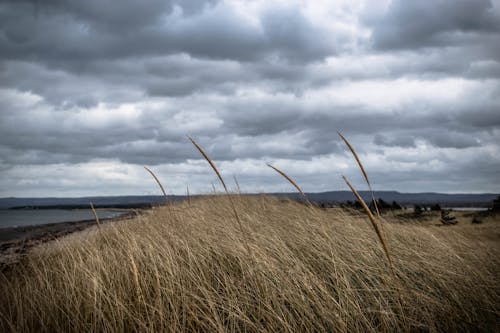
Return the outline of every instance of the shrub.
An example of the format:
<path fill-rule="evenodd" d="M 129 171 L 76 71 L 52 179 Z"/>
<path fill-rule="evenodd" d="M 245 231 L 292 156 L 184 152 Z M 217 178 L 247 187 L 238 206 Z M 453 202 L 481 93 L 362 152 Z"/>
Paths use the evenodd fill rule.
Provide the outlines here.
<path fill-rule="evenodd" d="M 459 221 L 457 221 L 455 216 L 451 215 L 451 211 L 449 210 L 442 210 L 441 212 L 441 216 L 440 221 L 445 225 L 453 225 L 457 223 Z"/>

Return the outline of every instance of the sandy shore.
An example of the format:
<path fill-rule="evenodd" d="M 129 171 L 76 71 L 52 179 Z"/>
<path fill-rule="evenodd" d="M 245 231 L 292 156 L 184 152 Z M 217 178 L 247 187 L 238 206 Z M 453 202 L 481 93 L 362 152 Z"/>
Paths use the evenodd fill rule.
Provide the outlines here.
<path fill-rule="evenodd" d="M 29 249 L 37 245 L 47 242 L 74 232 L 81 231 L 96 224 L 95 220 L 83 220 L 85 221 L 64 222 L 31 226 L 0 228 L 0 270 L 4 270 L 10 265 L 19 261 L 23 255 L 25 255 Z M 128 213 L 119 217 L 106 219 L 100 219 L 101 223 L 116 222 L 131 219 L 136 213 Z"/>

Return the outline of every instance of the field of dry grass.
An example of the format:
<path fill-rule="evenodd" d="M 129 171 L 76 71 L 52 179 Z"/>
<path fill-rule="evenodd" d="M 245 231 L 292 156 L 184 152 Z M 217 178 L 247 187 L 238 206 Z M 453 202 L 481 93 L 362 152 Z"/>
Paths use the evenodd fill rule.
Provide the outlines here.
<path fill-rule="evenodd" d="M 393 264 L 392 270 L 372 225 L 365 216 L 340 209 L 326 210 L 268 197 L 250 197 L 233 195 L 229 201 L 227 196 L 212 196 L 156 208 L 133 220 L 101 225 L 36 248 L 20 263 L 0 277 L 0 331 L 43 331 L 47 332 L 118 331 L 158 332 L 163 331 L 301 332 L 436 331 L 494 331 L 499 329 L 500 311 L 500 224 L 491 219 L 477 225 L 461 222 L 455 226 L 439 227 L 430 224 L 400 223 L 393 217 L 380 224 Z M 235 209 L 242 224 L 234 218 Z"/>

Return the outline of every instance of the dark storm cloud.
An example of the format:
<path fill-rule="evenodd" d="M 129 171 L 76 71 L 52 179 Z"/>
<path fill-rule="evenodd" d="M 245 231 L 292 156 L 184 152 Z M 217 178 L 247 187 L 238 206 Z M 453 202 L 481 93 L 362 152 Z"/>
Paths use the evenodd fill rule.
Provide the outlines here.
<path fill-rule="evenodd" d="M 449 76 L 456 76 L 472 78 L 500 78 L 500 72 L 500 37 L 500 10 L 498 3 L 494 4 L 488 0 L 462 0 L 456 1 L 440 0 L 431 2 L 394 0 L 382 15 L 365 14 L 364 23 L 372 29 L 371 41 L 375 49 L 380 52 L 389 52 L 398 51 L 400 56 L 406 60 L 389 71 L 394 75 L 409 73 L 416 76 L 438 77 Z"/>
<path fill-rule="evenodd" d="M 361 106 L 338 108 L 332 113 L 327 105 L 323 109 L 309 105 L 296 98 L 279 98 L 275 96 L 264 99 L 235 99 L 230 102 L 217 102 L 200 108 L 199 102 L 187 96 L 176 104 L 180 109 L 201 108 L 197 112 L 185 114 L 176 109 L 148 110 L 146 106 L 131 119 L 120 119 L 118 112 L 103 120 L 92 120 L 97 113 L 87 116 L 74 110 L 46 111 L 51 107 L 44 104 L 13 107 L 14 102 L 6 100 L 0 104 L 1 108 L 11 107 L 10 113 L 0 113 L 0 129 L 3 135 L 2 146 L 11 152 L 4 154 L 4 163 L 41 164 L 62 162 L 75 163 L 90 161 L 95 158 L 113 158 L 127 163 L 156 165 L 166 162 L 175 163 L 199 157 L 184 135 L 191 134 L 208 144 L 206 149 L 219 160 L 233 160 L 237 158 L 309 158 L 322 155 L 342 152 L 344 148 L 337 135 L 336 130 L 345 130 L 352 137 L 360 135 L 373 137 L 376 145 L 384 147 L 415 147 L 415 140 L 421 140 L 439 148 L 467 148 L 494 141 L 496 136 L 488 132 L 498 127 L 492 120 L 488 123 L 477 123 L 469 119 L 468 107 L 453 113 L 439 112 L 407 114 L 406 110 L 397 110 L 388 113 L 383 110 L 368 112 Z M 270 145 L 265 142 L 275 142 L 280 144 Z M 365 152 L 364 144 L 358 150 Z"/>
<path fill-rule="evenodd" d="M 471 133 L 466 134 L 453 132 L 450 131 L 446 133 L 440 131 L 435 133 L 428 133 L 426 138 L 428 142 L 437 147 L 448 148 L 463 148 L 476 147 L 480 146 L 480 140 L 475 135 L 471 135 Z"/>
<path fill-rule="evenodd" d="M 207 2 L 180 8 L 198 8 L 198 11 L 188 10 L 189 16 L 172 10 L 178 3 L 153 2 L 150 6 L 132 1 L 121 3 L 117 12 L 113 11 L 114 6 L 109 2 L 55 2 L 20 3 L 14 2 L 0 6 L 0 27 L 3 32 L 0 41 L 1 54 L 4 58 L 42 61 L 53 67 L 60 67 L 77 72 L 85 72 L 89 61 L 166 54 L 186 53 L 196 57 L 218 59 L 229 59 L 246 61 L 262 59 L 271 56 L 297 61 L 313 61 L 320 60 L 333 52 L 333 46 L 325 32 L 315 26 L 296 8 L 279 11 L 270 10 L 262 15 L 259 26 L 253 25 L 241 18 L 227 7 L 221 6 Z M 33 14 L 33 5 L 37 14 Z"/>
<path fill-rule="evenodd" d="M 75 73 L 61 69 L 56 70 L 48 68 L 42 64 L 15 60 L 5 61 L 0 82 L 0 87 L 16 87 L 22 91 L 30 91 L 43 96 L 45 100 L 59 107 L 69 107 L 76 106 L 90 107 L 100 102 L 125 102 L 138 99 L 143 95 L 181 97 L 196 93 L 213 92 L 232 96 L 237 88 L 253 85 L 265 85 L 270 90 L 278 92 L 301 92 L 317 82 L 316 74 L 323 80 L 324 73 L 310 73 L 311 69 L 304 65 L 277 62 L 271 63 L 242 63 L 231 60 L 213 60 L 194 58 L 185 54 L 162 57 L 155 56 L 132 60 L 128 59 L 101 60 L 86 64 L 85 73 Z M 78 80 L 78 85 L 73 84 Z"/>
<path fill-rule="evenodd" d="M 391 67 L 386 75 L 390 77 L 406 76 L 418 78 L 440 78 L 453 76 L 474 79 L 479 79 L 500 78 L 500 48 L 493 43 L 486 48 L 491 49 L 486 52 L 484 45 L 490 42 L 486 41 L 478 46 L 468 45 L 450 47 L 443 49 L 427 49 L 423 54 L 419 53 L 415 54 L 412 50 L 401 51 L 398 56 L 402 61 Z M 497 37 L 500 38 L 500 33 Z"/>
<path fill-rule="evenodd" d="M 415 137 L 411 136 L 404 135 L 404 136 L 389 136 L 378 133 L 374 135 L 374 144 L 381 146 L 398 147 L 414 147 L 416 146 L 415 141 Z"/>
<path fill-rule="evenodd" d="M 482 107 L 478 105 L 470 106 L 471 110 L 468 112 L 463 112 L 457 116 L 457 121 L 464 124 L 478 128 L 496 128 L 500 127 L 500 104 L 498 104 L 500 101 L 500 96 L 497 96 L 492 104 L 488 103 Z"/>
<path fill-rule="evenodd" d="M 208 7 L 213 5 L 218 1 L 212 0 L 172 0 L 174 1 L 164 0 L 130 1 L 130 0 L 121 1 L 118 7 L 113 1 L 105 0 L 94 0 L 84 1 L 72 0 L 68 1 L 62 0 L 43 0 L 41 1 L 26 1 L 32 4 L 35 16 L 50 13 L 68 14 L 76 19 L 91 22 L 97 28 L 102 31 L 109 31 L 117 34 L 155 24 L 160 20 L 163 15 L 172 13 L 175 7 L 181 9 L 184 16 L 188 16 L 198 13 Z"/>
<path fill-rule="evenodd" d="M 420 1 L 393 0 L 383 17 L 367 19 L 374 24 L 373 39 L 377 47 L 384 49 L 411 49 L 423 47 L 439 47 L 475 41 L 477 36 L 490 37 L 498 36 L 500 29 L 500 20 L 498 9 L 495 11 L 490 0 L 459 0 L 455 1 L 439 0 L 430 2 Z"/>
<path fill-rule="evenodd" d="M 490 135 L 481 131 L 462 133 L 449 130 L 443 133 L 442 129 L 434 127 L 429 127 L 424 129 L 425 130 L 420 129 L 417 131 L 406 130 L 404 134 L 399 134 L 385 135 L 377 133 L 374 137 L 374 144 L 381 146 L 390 147 L 415 148 L 417 145 L 416 141 L 419 140 L 438 148 L 455 148 L 460 149 L 464 148 L 477 147 L 481 146 L 482 139 L 487 140 Z"/>
<path fill-rule="evenodd" d="M 58 106 L 91 106 L 102 100 L 111 101 L 127 99 L 128 93 L 121 90 L 122 86 L 134 86 L 152 96 L 184 96 L 199 92 L 214 91 L 232 94 L 236 85 L 242 82 L 269 80 L 279 83 L 274 89 L 302 88 L 307 85 L 308 76 L 300 76 L 303 66 L 310 62 L 320 61 L 333 53 L 335 44 L 327 33 L 304 16 L 298 8 L 270 9 L 263 12 L 257 24 L 251 24 L 227 7 L 212 1 L 194 3 L 153 1 L 147 5 L 133 1 L 123 2 L 115 12 L 110 2 L 91 1 L 85 2 L 40 1 L 36 2 L 13 2 L 0 4 L 0 56 L 10 64 L 4 66 L 0 85 L 18 88 L 40 94 Z M 68 83 L 79 79 L 79 87 Z M 109 91 L 110 82 L 114 87 Z"/>

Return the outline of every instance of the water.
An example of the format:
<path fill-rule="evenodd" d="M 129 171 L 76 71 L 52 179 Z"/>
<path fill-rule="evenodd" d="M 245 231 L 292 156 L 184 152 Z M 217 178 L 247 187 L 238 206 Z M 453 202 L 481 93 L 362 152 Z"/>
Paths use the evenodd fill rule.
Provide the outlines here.
<path fill-rule="evenodd" d="M 0 228 L 23 226 L 40 225 L 44 224 L 65 222 L 87 220 L 93 220 L 94 216 L 91 209 L 75 209 L 71 210 L 59 209 L 24 209 L 20 210 L 0 210 Z M 124 211 L 102 210 L 97 211 L 99 218 L 110 218 L 117 217 L 124 214 Z"/>
<path fill-rule="evenodd" d="M 487 211 L 488 209 L 489 208 L 479 207 L 451 207 L 449 208 L 445 207 L 441 209 L 447 210 L 460 211 Z"/>

